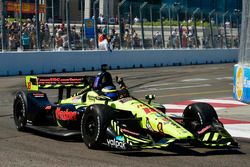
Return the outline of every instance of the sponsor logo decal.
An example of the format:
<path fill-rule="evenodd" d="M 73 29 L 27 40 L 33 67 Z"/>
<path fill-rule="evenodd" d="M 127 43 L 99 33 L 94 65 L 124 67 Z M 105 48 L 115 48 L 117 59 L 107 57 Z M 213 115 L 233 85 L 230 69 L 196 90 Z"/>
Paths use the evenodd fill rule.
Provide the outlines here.
<path fill-rule="evenodd" d="M 66 111 L 62 111 L 61 108 L 58 107 L 55 112 L 56 116 L 56 119 L 64 121 L 71 120 L 69 121 L 73 121 L 77 120 L 77 112 L 75 111 L 70 111 L 67 109 Z"/>
<path fill-rule="evenodd" d="M 139 136 L 141 134 L 134 132 L 133 132 L 129 130 L 121 128 L 121 131 L 127 133 L 129 133 L 133 135 Z"/>
<path fill-rule="evenodd" d="M 37 98 L 42 97 L 46 96 L 45 95 L 41 93 L 33 93 L 33 96 Z"/>
<path fill-rule="evenodd" d="M 143 108 L 143 109 L 146 114 L 152 113 L 154 113 L 152 112 L 157 113 L 157 110 L 153 108 Z"/>
<path fill-rule="evenodd" d="M 51 110 L 53 108 L 51 107 L 53 106 L 49 105 L 45 107 L 45 110 Z"/>
<path fill-rule="evenodd" d="M 38 83 L 42 85 L 47 84 L 78 84 L 82 83 L 83 79 L 83 78 L 68 77 L 70 78 L 64 77 L 66 78 L 62 77 L 61 78 L 59 77 L 45 77 L 43 78 L 38 78 Z"/>
<path fill-rule="evenodd" d="M 119 102 L 124 103 L 128 102 L 129 101 L 133 99 L 131 98 L 124 98 L 120 100 L 119 101 Z"/>
<path fill-rule="evenodd" d="M 95 140 L 96 142 L 98 140 L 100 133 L 100 118 L 101 117 L 97 116 L 97 123 L 98 121 L 97 126 L 98 124 L 97 134 Z"/>
<path fill-rule="evenodd" d="M 159 132 L 164 133 L 163 130 L 163 125 L 160 121 L 157 126 L 157 127 L 159 131 Z"/>
<path fill-rule="evenodd" d="M 199 133 L 197 134 L 202 134 L 203 133 L 212 127 L 211 126 L 210 124 L 209 126 L 207 126 L 201 130 L 197 132 Z"/>
<path fill-rule="evenodd" d="M 239 66 L 236 73 L 236 95 L 238 100 L 241 100 L 243 93 L 244 76 L 244 74 L 243 67 Z"/>
<path fill-rule="evenodd" d="M 109 147 L 119 149 L 125 150 L 126 149 L 125 144 L 125 142 L 124 141 L 120 141 L 122 138 L 122 136 L 119 137 L 118 135 L 116 138 L 112 139 L 107 139 L 107 143 Z"/>

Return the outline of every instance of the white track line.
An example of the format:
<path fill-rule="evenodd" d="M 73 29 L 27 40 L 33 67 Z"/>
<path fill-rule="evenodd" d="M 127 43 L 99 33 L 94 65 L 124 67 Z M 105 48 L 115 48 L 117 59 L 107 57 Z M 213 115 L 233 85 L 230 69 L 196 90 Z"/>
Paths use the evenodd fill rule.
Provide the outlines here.
<path fill-rule="evenodd" d="M 198 102 L 213 103 L 230 104 L 239 105 L 247 105 L 247 104 L 234 100 L 227 100 L 213 99 L 196 99 L 198 100 L 193 100 L 191 101 Z"/>
<path fill-rule="evenodd" d="M 163 104 L 163 106 L 167 109 L 180 109 L 184 110 L 187 106 L 188 105 L 182 105 L 168 104 Z M 220 110 L 225 109 L 227 108 L 219 107 L 215 107 L 214 106 L 215 110 Z M 191 101 L 190 104 L 192 103 Z"/>
<path fill-rule="evenodd" d="M 182 89 L 191 88 L 206 87 L 212 86 L 209 84 L 203 84 L 201 85 L 195 85 L 187 86 L 175 87 L 161 88 L 156 89 L 158 88 L 152 88 L 141 90 L 137 90 L 132 92 L 140 92 L 155 91 L 170 90 Z"/>
<path fill-rule="evenodd" d="M 189 79 L 181 80 L 181 82 L 193 82 L 206 81 L 210 79 L 200 78 L 191 78 L 193 79 Z"/>
<path fill-rule="evenodd" d="M 224 124 L 225 129 L 234 137 L 250 138 L 250 124 Z"/>

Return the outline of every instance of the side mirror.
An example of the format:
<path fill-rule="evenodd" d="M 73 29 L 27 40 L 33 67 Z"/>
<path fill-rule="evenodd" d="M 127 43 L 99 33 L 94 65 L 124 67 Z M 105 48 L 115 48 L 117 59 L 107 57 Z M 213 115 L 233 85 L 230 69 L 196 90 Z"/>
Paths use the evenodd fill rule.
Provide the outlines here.
<path fill-rule="evenodd" d="M 156 96 L 154 95 L 145 95 L 145 99 L 148 100 L 148 104 L 151 104 L 151 101 L 155 99 Z"/>

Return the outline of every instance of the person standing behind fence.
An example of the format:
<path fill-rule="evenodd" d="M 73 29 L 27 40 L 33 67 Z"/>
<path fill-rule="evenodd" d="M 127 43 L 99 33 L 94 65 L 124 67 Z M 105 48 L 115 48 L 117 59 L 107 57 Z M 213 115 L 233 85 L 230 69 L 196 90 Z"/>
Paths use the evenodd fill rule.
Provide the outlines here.
<path fill-rule="evenodd" d="M 27 28 L 26 27 L 23 31 L 21 39 L 23 48 L 24 51 L 30 49 L 30 40 L 29 33 Z"/>
<path fill-rule="evenodd" d="M 9 50 L 12 51 L 16 50 L 17 49 L 17 45 L 18 39 L 15 33 L 14 32 L 11 32 L 10 36 L 9 34 Z"/>
<path fill-rule="evenodd" d="M 134 28 L 133 30 L 132 28 L 132 45 L 133 49 L 139 46 L 139 38 L 137 33 Z"/>
<path fill-rule="evenodd" d="M 160 48 L 162 43 L 162 35 L 157 31 L 155 35 L 154 36 L 154 43 L 156 48 Z"/>
<path fill-rule="evenodd" d="M 173 30 L 171 36 L 172 44 L 172 48 L 176 48 L 177 46 L 177 33 L 175 28 L 174 32 Z"/>
<path fill-rule="evenodd" d="M 127 29 L 125 29 L 124 40 L 125 41 L 125 45 L 126 49 L 128 49 L 130 42 L 130 37 L 129 30 Z"/>
<path fill-rule="evenodd" d="M 98 36 L 99 49 L 104 50 L 108 50 L 108 43 L 107 39 L 106 34 L 104 34 L 101 30 Z"/>
<path fill-rule="evenodd" d="M 45 28 L 44 32 L 45 30 L 44 35 L 44 47 L 45 49 L 49 49 L 51 42 L 51 38 L 48 24 L 45 24 Z"/>
<path fill-rule="evenodd" d="M 58 51 L 63 50 L 63 40 L 60 33 L 58 32 L 56 33 L 55 42 L 55 47 Z"/>

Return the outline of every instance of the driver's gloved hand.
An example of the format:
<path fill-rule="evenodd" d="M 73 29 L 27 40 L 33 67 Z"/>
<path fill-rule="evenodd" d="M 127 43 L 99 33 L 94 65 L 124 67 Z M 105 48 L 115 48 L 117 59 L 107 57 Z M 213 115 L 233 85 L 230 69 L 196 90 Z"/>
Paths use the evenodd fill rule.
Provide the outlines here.
<path fill-rule="evenodd" d="M 121 89 L 124 88 L 126 88 L 126 86 L 123 80 L 124 79 L 117 76 L 116 77 L 116 81 L 119 85 Z"/>

